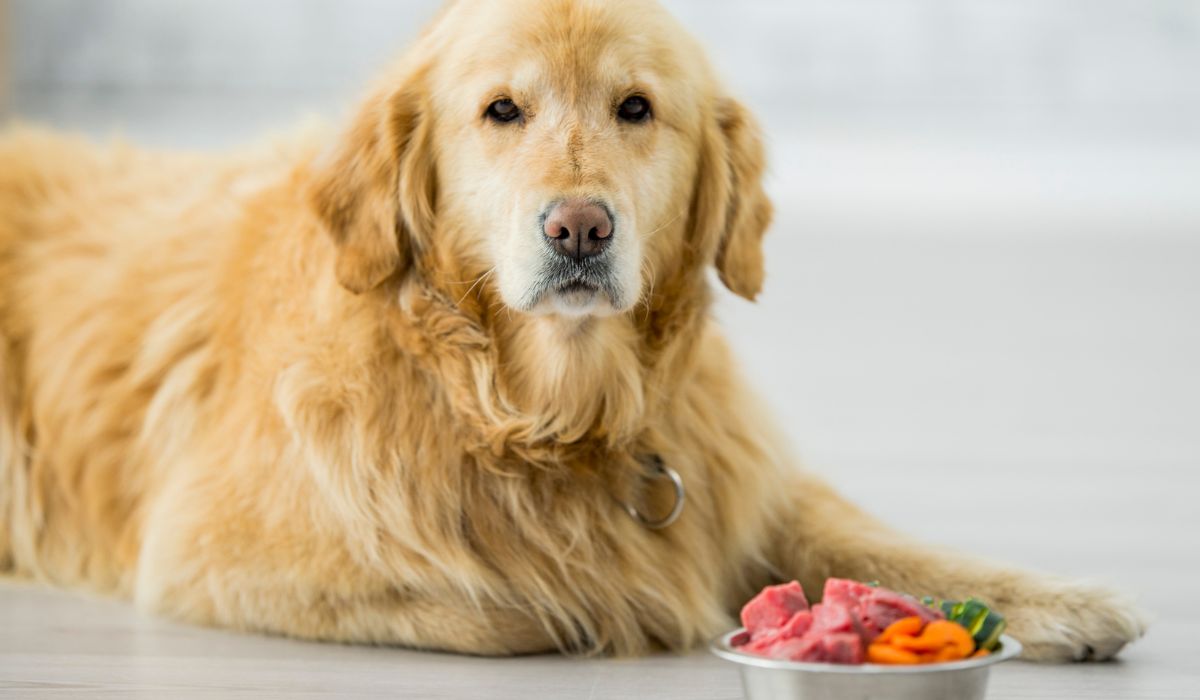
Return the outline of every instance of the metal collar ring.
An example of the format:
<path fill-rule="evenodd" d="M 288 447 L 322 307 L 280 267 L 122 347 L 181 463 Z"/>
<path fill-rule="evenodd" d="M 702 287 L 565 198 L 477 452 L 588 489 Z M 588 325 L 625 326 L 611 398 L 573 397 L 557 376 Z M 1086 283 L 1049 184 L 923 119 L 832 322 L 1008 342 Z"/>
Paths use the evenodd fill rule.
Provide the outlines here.
<path fill-rule="evenodd" d="M 681 477 L 678 472 L 664 464 L 660 457 L 654 454 L 649 461 L 647 479 L 654 481 L 668 480 L 672 483 L 675 494 L 675 500 L 669 513 L 661 519 L 652 519 L 645 516 L 633 505 L 629 503 L 622 504 L 632 518 L 646 528 L 652 530 L 661 530 L 671 525 L 681 516 L 686 500 L 686 491 Z"/>

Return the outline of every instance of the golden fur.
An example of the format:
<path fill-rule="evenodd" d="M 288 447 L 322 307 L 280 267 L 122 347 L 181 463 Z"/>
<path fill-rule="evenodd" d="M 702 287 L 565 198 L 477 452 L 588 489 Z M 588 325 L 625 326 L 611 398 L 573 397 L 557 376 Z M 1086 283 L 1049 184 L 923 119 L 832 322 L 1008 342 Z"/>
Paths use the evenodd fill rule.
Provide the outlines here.
<path fill-rule="evenodd" d="M 708 265 L 734 293 L 753 298 L 763 282 L 761 239 L 771 213 L 760 183 L 764 157 L 754 121 L 714 81 L 697 45 L 649 3 L 546 0 L 464 3 L 452 4 L 361 106 L 343 137 L 308 132 L 274 145 L 221 156 L 155 154 L 18 127 L 0 138 L 0 570 L 134 598 L 142 608 L 194 622 L 310 638 L 501 654 L 550 650 L 636 654 L 654 647 L 686 649 L 733 625 L 731 614 L 761 584 L 794 577 L 813 593 L 829 575 L 871 579 L 902 590 L 987 597 L 1011 615 L 1012 630 L 1040 660 L 1109 656 L 1143 631 L 1136 610 L 1105 589 L 941 554 L 891 532 L 797 468 L 742 382 L 709 311 Z M 640 297 L 629 312 L 571 318 L 515 312 L 499 298 L 478 202 L 491 206 L 534 185 L 566 192 L 625 191 L 643 221 Z M 455 111 L 451 87 L 511 54 L 538 56 L 540 86 L 566 100 L 540 108 L 561 118 L 519 138 Z M 618 133 L 571 110 L 632 61 L 655 92 L 657 125 Z M 661 532 L 644 529 L 626 514 L 618 500 L 659 513 L 671 496 L 643 480 L 642 458 L 655 453 L 684 477 L 689 497 L 681 520 Z M 490 62 L 471 59 L 471 46 L 497 48 Z"/>

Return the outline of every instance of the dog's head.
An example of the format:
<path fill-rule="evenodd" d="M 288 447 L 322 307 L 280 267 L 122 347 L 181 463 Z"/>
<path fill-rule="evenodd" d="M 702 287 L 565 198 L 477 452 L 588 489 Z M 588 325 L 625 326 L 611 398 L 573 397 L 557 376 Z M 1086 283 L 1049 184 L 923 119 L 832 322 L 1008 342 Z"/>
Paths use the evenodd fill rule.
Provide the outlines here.
<path fill-rule="evenodd" d="M 487 276 L 506 306 L 527 314 L 608 315 L 630 311 L 662 275 L 697 272 L 714 263 L 724 283 L 737 294 L 751 299 L 762 286 L 761 238 L 771 215 L 761 184 L 763 156 L 756 128 L 745 109 L 718 89 L 699 47 L 663 10 L 643 0 L 460 0 L 450 5 L 361 109 L 345 139 L 320 172 L 313 193 L 314 205 L 338 245 L 337 276 L 346 289 L 361 293 L 418 264 L 427 274 L 446 262 L 476 278 Z"/>

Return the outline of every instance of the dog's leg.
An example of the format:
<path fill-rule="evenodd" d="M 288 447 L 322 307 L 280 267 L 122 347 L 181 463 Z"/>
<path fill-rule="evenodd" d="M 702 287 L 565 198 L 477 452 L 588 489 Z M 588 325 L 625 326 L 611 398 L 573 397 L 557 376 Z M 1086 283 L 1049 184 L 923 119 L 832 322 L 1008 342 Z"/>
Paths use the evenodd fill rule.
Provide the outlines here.
<path fill-rule="evenodd" d="M 380 644 L 485 655 L 506 655 L 552 651 L 555 642 L 526 610 L 471 600 L 460 590 L 419 573 L 428 569 L 413 561 L 413 585 L 381 573 L 377 567 L 351 554 L 352 547 L 325 523 L 312 521 L 306 511 L 270 522 L 232 497 L 216 497 L 207 489 L 169 490 L 148 514 L 133 594 L 140 609 L 193 623 L 321 641 Z"/>
<path fill-rule="evenodd" d="M 808 474 L 796 477 L 777 539 L 777 561 L 784 575 L 799 579 L 806 590 L 815 595 L 829 576 L 879 582 L 884 586 L 919 596 L 930 595 L 953 600 L 975 595 L 993 605 L 1009 619 L 1009 632 L 1025 645 L 1024 659 L 1055 661 L 1111 658 L 1126 644 L 1143 635 L 1146 622 L 1136 607 L 1122 595 L 1098 585 L 1031 573 L 923 545 L 893 531 L 845 501 L 826 484 Z"/>
<path fill-rule="evenodd" d="M 391 584 L 374 573 L 352 565 L 335 573 L 317 568 L 329 562 L 312 563 L 299 557 L 276 569 L 268 552 L 241 562 L 187 562 L 187 568 L 158 573 L 169 579 L 147 586 L 147 572 L 158 565 L 143 566 L 136 599 L 141 609 L 192 623 L 318 641 L 391 645 L 420 649 L 493 656 L 549 652 L 555 650 L 555 642 L 528 615 L 519 610 L 472 604 L 459 593 L 447 590 L 435 595 L 423 590 L 419 596 L 402 585 Z"/>

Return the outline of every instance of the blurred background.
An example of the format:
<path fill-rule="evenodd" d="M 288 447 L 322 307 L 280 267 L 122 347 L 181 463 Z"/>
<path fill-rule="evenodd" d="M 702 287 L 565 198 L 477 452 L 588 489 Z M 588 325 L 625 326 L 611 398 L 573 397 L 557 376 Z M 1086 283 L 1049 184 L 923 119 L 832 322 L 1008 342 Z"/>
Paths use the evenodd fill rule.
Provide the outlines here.
<path fill-rule="evenodd" d="M 665 3 L 703 40 L 732 90 L 758 112 L 768 136 L 777 221 L 768 239 L 769 281 L 758 305 L 723 296 L 718 311 L 754 380 L 806 461 L 876 512 L 920 536 L 1060 571 L 1103 574 L 1165 601 L 1176 590 L 1148 584 L 1179 564 L 1170 533 L 1200 530 L 1193 499 L 1200 477 L 1200 2 L 1189 0 L 671 0 Z M 409 41 L 437 7 L 432 0 L 2 0 L 8 116 L 163 147 L 218 148 L 239 144 L 313 115 L 338 120 L 378 68 Z M 939 518 L 912 517 L 912 499 L 932 488 L 950 494 Z M 993 528 L 1016 512 L 1029 527 Z"/>

